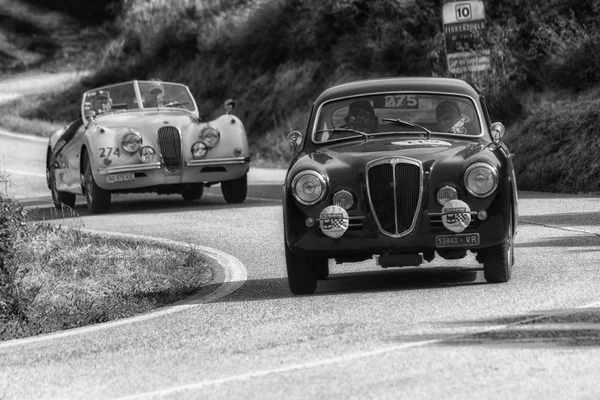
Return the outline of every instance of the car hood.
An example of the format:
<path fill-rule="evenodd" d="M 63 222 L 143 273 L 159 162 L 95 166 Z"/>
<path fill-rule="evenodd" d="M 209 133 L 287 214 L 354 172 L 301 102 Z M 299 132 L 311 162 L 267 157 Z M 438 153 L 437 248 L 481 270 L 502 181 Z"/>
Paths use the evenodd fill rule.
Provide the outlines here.
<path fill-rule="evenodd" d="M 406 157 L 418 160 L 424 163 L 444 159 L 453 158 L 457 161 L 466 159 L 482 151 L 485 147 L 480 142 L 472 140 L 451 138 L 427 139 L 420 137 L 372 139 L 366 141 L 359 141 L 347 142 L 328 145 L 306 155 L 321 164 L 334 163 L 338 161 L 344 163 L 358 163 L 363 164 L 375 159 L 389 157 Z"/>
<path fill-rule="evenodd" d="M 162 126 L 170 125 L 178 127 L 183 131 L 186 127 L 193 123 L 198 123 L 196 117 L 189 113 L 180 111 L 160 112 L 153 110 L 148 110 L 143 112 L 115 114 L 105 116 L 97 119 L 98 125 L 108 128 L 118 128 L 125 127 L 135 129 L 144 132 L 156 132 Z"/>

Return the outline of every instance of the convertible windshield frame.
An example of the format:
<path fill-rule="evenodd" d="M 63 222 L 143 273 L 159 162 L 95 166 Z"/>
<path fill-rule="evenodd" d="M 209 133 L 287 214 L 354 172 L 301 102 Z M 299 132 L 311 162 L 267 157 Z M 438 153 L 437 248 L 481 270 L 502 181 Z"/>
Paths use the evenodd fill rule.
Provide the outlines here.
<path fill-rule="evenodd" d="M 459 134 L 451 132 L 441 132 L 430 128 L 429 138 L 434 135 L 453 137 L 458 137 L 468 139 L 478 139 L 491 136 L 485 123 L 485 114 L 479 101 L 472 96 L 453 92 L 439 91 L 396 91 L 372 92 L 366 92 L 349 96 L 340 97 L 326 101 L 320 104 L 317 109 L 309 131 L 311 143 L 319 146 L 324 144 L 335 143 L 340 141 L 362 139 L 361 135 L 355 135 L 328 140 L 317 140 L 316 135 L 324 130 L 322 126 L 322 115 L 325 107 L 338 102 L 351 102 L 360 99 L 365 99 L 379 96 L 402 95 L 413 95 L 433 97 L 454 97 L 466 102 L 473 108 L 473 112 L 478 121 L 475 125 L 479 130 L 478 134 Z M 407 126 L 406 130 L 400 129 L 378 132 L 371 132 L 367 135 L 371 138 L 379 136 L 390 135 L 412 134 L 423 135 L 423 132 L 420 122 L 406 121 L 418 125 L 414 127 Z M 330 130 L 336 127 L 329 127 L 325 128 Z"/>
<path fill-rule="evenodd" d="M 86 112 L 94 111 L 94 117 L 102 117 L 121 113 L 147 111 L 149 110 L 160 111 L 185 111 L 199 117 L 199 110 L 194 98 L 188 87 L 184 84 L 171 82 L 144 81 L 132 80 L 134 81 L 123 82 L 107 85 L 83 92 L 81 106 L 81 113 L 82 119 L 86 120 Z M 148 99 L 152 98 L 148 89 L 153 85 L 159 85 L 162 89 L 164 101 L 162 104 L 150 104 Z M 96 108 L 93 104 L 94 100 L 98 100 L 101 96 L 106 97 L 107 93 L 110 98 L 111 106 L 109 111 L 98 113 Z"/>

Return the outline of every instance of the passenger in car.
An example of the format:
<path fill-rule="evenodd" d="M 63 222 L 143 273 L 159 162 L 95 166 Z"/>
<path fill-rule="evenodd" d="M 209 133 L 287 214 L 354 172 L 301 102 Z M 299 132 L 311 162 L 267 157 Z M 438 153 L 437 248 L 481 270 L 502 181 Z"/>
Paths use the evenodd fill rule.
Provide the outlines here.
<path fill-rule="evenodd" d="M 440 131 L 450 133 L 463 134 L 467 134 L 467 130 L 464 125 L 464 121 L 463 119 L 457 103 L 452 101 L 443 101 L 436 107 L 436 118 L 437 118 Z"/>

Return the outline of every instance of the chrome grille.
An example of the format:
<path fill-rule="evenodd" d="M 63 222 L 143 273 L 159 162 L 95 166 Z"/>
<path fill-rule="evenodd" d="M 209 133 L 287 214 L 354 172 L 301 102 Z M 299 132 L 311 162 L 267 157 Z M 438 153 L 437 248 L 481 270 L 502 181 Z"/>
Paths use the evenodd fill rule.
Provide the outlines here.
<path fill-rule="evenodd" d="M 367 167 L 367 180 L 371 209 L 382 232 L 388 235 L 397 237 L 405 235 L 413 229 L 422 197 L 422 177 L 420 164 L 415 161 L 397 158 L 380 160 L 370 163 Z"/>
<path fill-rule="evenodd" d="M 167 171 L 170 173 L 177 173 L 181 169 L 182 161 L 181 136 L 179 131 L 176 127 L 170 126 L 160 127 L 158 131 L 158 141 L 163 162 Z"/>

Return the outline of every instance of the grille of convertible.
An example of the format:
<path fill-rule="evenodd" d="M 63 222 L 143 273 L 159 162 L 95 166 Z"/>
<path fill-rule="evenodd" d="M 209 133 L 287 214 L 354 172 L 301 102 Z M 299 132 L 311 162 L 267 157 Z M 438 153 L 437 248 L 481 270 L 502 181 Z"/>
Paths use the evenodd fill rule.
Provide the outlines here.
<path fill-rule="evenodd" d="M 171 126 L 160 127 L 158 131 L 158 141 L 162 157 L 166 170 L 170 173 L 176 173 L 181 169 L 182 161 L 181 138 L 179 130 L 175 127 Z"/>
<path fill-rule="evenodd" d="M 410 232 L 414 227 L 422 195 L 422 178 L 421 167 L 418 162 L 406 159 L 391 158 L 376 161 L 367 165 L 367 173 L 369 197 L 371 204 L 371 208 L 380 229 L 384 234 L 395 237 L 403 236 Z"/>

